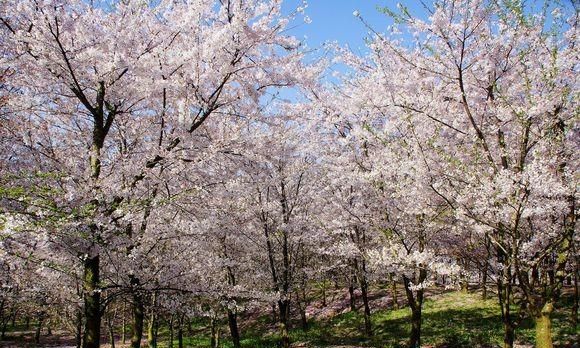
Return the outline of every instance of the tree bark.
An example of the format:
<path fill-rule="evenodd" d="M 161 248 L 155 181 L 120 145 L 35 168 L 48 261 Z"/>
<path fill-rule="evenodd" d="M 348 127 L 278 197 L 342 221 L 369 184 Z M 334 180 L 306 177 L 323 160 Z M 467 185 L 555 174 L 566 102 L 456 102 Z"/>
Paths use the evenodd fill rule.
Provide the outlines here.
<path fill-rule="evenodd" d="M 6 338 L 6 333 L 8 322 L 8 320 L 5 320 L 2 326 L 0 338 L 0 340 L 5 340 Z"/>
<path fill-rule="evenodd" d="M 178 348 L 183 348 L 183 315 L 180 319 L 179 317 L 178 323 L 177 334 Z"/>
<path fill-rule="evenodd" d="M 372 336 L 371 312 L 370 309 L 368 295 L 368 285 L 366 282 L 366 278 L 365 280 L 361 280 L 361 285 L 360 283 L 361 290 L 361 294 L 363 301 L 364 311 L 364 315 L 365 333 L 368 337 Z"/>
<path fill-rule="evenodd" d="M 575 260 L 574 259 L 575 263 L 573 271 L 574 271 L 573 277 L 573 282 L 574 290 L 573 297 L 572 316 L 571 320 L 573 329 L 576 329 L 578 324 L 579 295 L 578 280 L 579 269 L 578 256 L 575 257 L 576 253 L 573 253 Z M 575 252 L 575 247 L 574 250 Z"/>
<path fill-rule="evenodd" d="M 126 342 L 126 303 L 127 302 L 123 301 L 122 314 L 122 320 L 121 335 L 121 339 L 123 346 Z"/>
<path fill-rule="evenodd" d="M 421 343 L 421 323 L 422 309 L 419 305 L 418 307 L 412 309 L 411 328 L 409 348 L 419 348 Z"/>
<path fill-rule="evenodd" d="M 95 256 L 87 256 L 84 262 L 84 274 L 83 278 L 85 313 L 85 320 L 83 342 L 83 348 L 100 348 L 100 338 L 101 316 L 99 283 L 100 281 L 100 259 L 99 254 Z"/>
<path fill-rule="evenodd" d="M 416 291 L 416 297 L 413 293 L 413 291 L 410 287 L 411 283 L 410 279 L 403 275 L 403 279 L 408 302 L 410 308 L 412 312 L 411 325 L 412 323 L 409 342 L 409 348 L 419 348 L 421 343 L 421 329 L 422 311 L 422 307 L 424 295 L 424 290 L 422 289 Z M 425 270 L 421 269 L 419 272 L 418 284 L 422 283 L 426 278 L 427 274 Z"/>
<path fill-rule="evenodd" d="M 168 323 L 169 335 L 167 348 L 173 348 L 174 330 L 174 318 L 172 314 Z"/>
<path fill-rule="evenodd" d="M 110 323 L 108 327 L 109 333 L 110 344 L 110 348 L 115 348 L 115 340 L 114 331 L 114 327 L 113 323 Z"/>
<path fill-rule="evenodd" d="M 327 306 L 326 287 L 326 283 L 327 282 L 323 281 L 322 290 L 322 306 L 325 307 Z"/>
<path fill-rule="evenodd" d="M 349 294 L 350 310 L 354 312 L 355 310 L 356 312 L 356 301 L 354 291 L 354 285 L 351 283 L 349 287 Z"/>
<path fill-rule="evenodd" d="M 304 332 L 308 331 L 308 322 L 306 314 L 306 311 L 304 307 L 300 307 L 301 325 Z"/>
<path fill-rule="evenodd" d="M 38 320 L 34 338 L 34 342 L 38 345 L 40 342 L 41 331 L 43 323 L 44 317 L 44 313 L 40 313 L 38 317 Z"/>
<path fill-rule="evenodd" d="M 158 327 L 157 318 L 154 306 L 151 310 L 147 334 L 148 346 L 150 348 L 157 348 L 157 339 Z M 152 301 L 155 302 L 155 300 Z"/>
<path fill-rule="evenodd" d="M 144 305 L 142 295 L 139 293 L 134 293 L 133 298 L 133 312 L 132 329 L 131 348 L 140 348 L 143 334 L 144 310 Z"/>
<path fill-rule="evenodd" d="M 392 275 L 390 276 L 391 280 L 391 290 L 393 301 L 393 309 L 397 310 L 398 309 L 399 309 L 398 299 L 397 284 L 394 275 Z"/>
<path fill-rule="evenodd" d="M 82 346 L 82 326 L 83 324 L 82 319 L 83 321 L 81 309 L 77 309 L 76 322 L 76 330 L 75 334 L 76 346 L 77 348 L 81 348 Z"/>
<path fill-rule="evenodd" d="M 278 301 L 279 312 L 280 322 L 281 348 L 290 348 L 289 326 L 289 322 L 290 306 L 289 300 L 285 299 Z"/>
<path fill-rule="evenodd" d="M 535 319 L 535 324 L 536 348 L 553 348 L 553 345 L 551 331 L 551 320 L 550 315 L 553 310 L 553 306 L 551 303 L 547 303 L 541 311 L 539 315 Z"/>
<path fill-rule="evenodd" d="M 228 310 L 227 312 L 228 316 L 228 323 L 232 340 L 232 341 L 234 348 L 239 348 L 241 347 L 239 330 L 237 320 L 237 313 L 229 309 Z"/>
<path fill-rule="evenodd" d="M 482 290 L 482 298 L 483 300 L 487 300 L 487 287 L 486 287 L 488 275 L 488 263 L 486 259 L 482 276 L 481 286 Z"/>
<path fill-rule="evenodd" d="M 274 324 L 278 323 L 278 318 L 276 304 L 272 304 L 271 312 L 272 314 L 272 323 Z"/>
<path fill-rule="evenodd" d="M 211 348 L 219 348 L 220 330 L 218 320 L 212 317 L 211 322 Z"/>

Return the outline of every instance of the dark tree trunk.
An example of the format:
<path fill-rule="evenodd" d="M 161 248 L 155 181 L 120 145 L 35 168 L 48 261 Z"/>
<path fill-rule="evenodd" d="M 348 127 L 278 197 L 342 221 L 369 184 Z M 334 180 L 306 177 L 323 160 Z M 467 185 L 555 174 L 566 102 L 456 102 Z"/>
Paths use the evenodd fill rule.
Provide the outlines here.
<path fill-rule="evenodd" d="M 157 317 L 155 313 L 155 308 L 152 308 L 148 326 L 147 339 L 149 348 L 157 348 L 157 342 L 158 326 Z"/>
<path fill-rule="evenodd" d="M 276 304 L 272 304 L 271 312 L 272 318 L 272 323 L 274 324 L 278 323 L 278 318 Z"/>
<path fill-rule="evenodd" d="M 16 325 L 17 310 L 14 310 L 12 314 L 11 321 L 11 326 L 14 330 Z"/>
<path fill-rule="evenodd" d="M 306 314 L 306 310 L 305 307 L 300 307 L 301 325 L 303 331 L 308 331 L 308 322 Z"/>
<path fill-rule="evenodd" d="M 5 340 L 6 338 L 6 334 L 7 326 L 9 321 L 7 320 L 5 320 L 2 326 L 0 338 L 0 340 Z"/>
<path fill-rule="evenodd" d="M 83 321 L 81 309 L 80 311 L 80 308 L 77 312 L 76 319 L 76 325 L 75 336 L 76 346 L 77 348 L 81 348 L 82 346 L 82 319 Z"/>
<path fill-rule="evenodd" d="M 127 302 L 123 301 L 122 313 L 122 320 L 121 335 L 121 339 L 123 346 L 126 342 L 126 303 Z"/>
<path fill-rule="evenodd" d="M 241 346 L 240 341 L 240 337 L 237 319 L 237 315 L 238 314 L 233 311 L 228 309 L 227 313 L 228 315 L 228 323 L 232 340 L 232 341 L 234 348 L 240 348 Z"/>
<path fill-rule="evenodd" d="M 168 323 L 169 335 L 167 348 L 173 348 L 174 330 L 174 318 L 172 315 Z"/>
<path fill-rule="evenodd" d="M 110 348 L 115 348 L 115 340 L 114 331 L 114 327 L 111 323 L 108 328 L 109 330 Z"/>
<path fill-rule="evenodd" d="M 280 322 L 280 336 L 281 336 L 280 340 L 281 348 L 290 348 L 289 325 L 290 320 L 289 316 L 290 312 L 290 305 L 289 300 L 286 299 L 278 301 L 279 312 Z"/>
<path fill-rule="evenodd" d="M 363 302 L 364 308 L 364 317 L 365 329 L 365 333 L 368 337 L 372 336 L 371 312 L 370 309 L 368 295 L 368 286 L 366 282 L 366 280 L 365 280 L 360 283 L 361 290 L 361 294 Z"/>
<path fill-rule="evenodd" d="M 513 348 L 514 341 L 515 335 L 515 326 L 512 319 L 510 306 L 511 288 L 511 282 L 507 282 L 504 284 L 501 279 L 498 278 L 498 299 L 500 303 L 501 313 L 504 330 L 504 343 L 503 348 Z"/>
<path fill-rule="evenodd" d="M 183 348 L 183 324 L 181 320 L 180 320 L 178 324 L 179 325 L 177 331 L 178 348 Z"/>
<path fill-rule="evenodd" d="M 504 266 L 501 274 L 497 278 L 497 283 L 496 281 L 498 296 L 498 301 L 500 305 L 501 315 L 504 331 L 503 348 L 513 348 L 515 336 L 515 327 L 511 313 L 510 303 L 512 295 L 512 276 L 510 266 L 506 265 L 507 260 L 507 256 L 505 252 L 502 248 L 498 247 L 497 252 L 498 263 Z M 532 277 L 537 277 L 540 275 L 532 273 Z"/>
<path fill-rule="evenodd" d="M 87 257 L 84 262 L 84 268 L 83 285 L 84 289 L 85 319 L 83 343 L 83 348 L 100 348 L 100 342 L 101 315 L 99 286 L 100 278 L 100 259 L 98 255 L 91 257 Z"/>
<path fill-rule="evenodd" d="M 422 311 L 421 307 L 416 307 L 418 308 L 412 309 L 411 328 L 409 347 L 412 348 L 419 348 L 421 343 L 421 317 Z"/>
<path fill-rule="evenodd" d="M 42 327 L 44 319 L 44 313 L 40 313 L 38 317 L 37 325 L 34 338 L 34 342 L 38 345 L 40 343 L 40 339 Z"/>
<path fill-rule="evenodd" d="M 349 287 L 349 298 L 350 308 L 352 312 L 356 311 L 356 302 L 354 290 L 354 285 L 351 283 Z"/>
<path fill-rule="evenodd" d="M 140 348 L 143 334 L 144 310 L 143 296 L 139 293 L 135 293 L 133 296 L 133 312 L 132 329 L 131 348 Z"/>
<path fill-rule="evenodd" d="M 411 329 L 409 341 L 409 348 L 419 348 L 421 344 L 421 327 L 422 307 L 424 296 L 424 292 L 422 289 L 416 291 L 416 295 L 412 292 L 410 279 L 405 276 L 403 276 L 404 285 L 407 298 L 412 313 L 411 322 Z M 426 278 L 427 274 L 425 270 L 421 269 L 419 272 L 418 284 L 422 283 Z"/>

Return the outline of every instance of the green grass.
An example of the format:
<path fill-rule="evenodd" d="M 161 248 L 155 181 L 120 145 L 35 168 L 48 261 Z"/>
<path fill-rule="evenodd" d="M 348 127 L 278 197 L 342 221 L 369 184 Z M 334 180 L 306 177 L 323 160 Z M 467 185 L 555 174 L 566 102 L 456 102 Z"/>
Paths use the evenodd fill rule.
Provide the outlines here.
<path fill-rule="evenodd" d="M 426 300 L 423 307 L 422 340 L 423 345 L 443 348 L 466 347 L 499 347 L 503 339 L 503 332 L 499 308 L 494 298 L 483 302 L 479 294 L 451 292 Z M 350 312 L 336 316 L 326 321 L 310 322 L 310 329 L 305 333 L 297 326 L 290 332 L 292 342 L 300 342 L 309 347 L 321 347 L 347 345 L 370 347 L 404 347 L 410 328 L 410 310 L 406 308 L 398 310 L 382 310 L 372 313 L 373 338 L 364 337 L 364 324 L 362 312 Z M 250 348 L 272 348 L 277 346 L 278 335 L 264 316 L 242 331 L 242 346 Z M 564 303 L 563 309 L 556 310 L 553 320 L 553 335 L 555 343 L 561 347 L 571 347 L 578 334 L 569 324 L 571 305 Z M 517 343 L 533 344 L 534 336 L 533 320 L 525 319 L 515 333 Z M 199 334 L 194 338 L 185 339 L 186 347 L 209 347 L 209 333 L 207 327 L 197 327 L 195 331 Z M 228 338 L 227 324 L 222 329 L 222 347 L 231 348 Z M 163 348 L 165 343 L 162 338 L 159 345 Z M 208 325 L 199 322 L 196 325 Z"/>

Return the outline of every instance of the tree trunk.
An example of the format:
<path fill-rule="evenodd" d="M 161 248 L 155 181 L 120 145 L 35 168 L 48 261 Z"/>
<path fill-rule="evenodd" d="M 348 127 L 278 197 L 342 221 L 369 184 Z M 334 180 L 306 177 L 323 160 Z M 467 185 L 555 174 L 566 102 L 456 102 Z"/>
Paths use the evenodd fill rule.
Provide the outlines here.
<path fill-rule="evenodd" d="M 12 314 L 11 321 L 11 327 L 15 330 L 16 323 L 17 311 L 19 310 L 15 309 Z"/>
<path fill-rule="evenodd" d="M 276 304 L 272 304 L 271 312 L 272 314 L 272 323 L 274 324 L 278 323 L 278 319 L 277 312 Z"/>
<path fill-rule="evenodd" d="M 142 295 L 136 292 L 133 296 L 133 312 L 132 329 L 131 348 L 140 348 L 143 334 L 144 310 L 144 305 Z"/>
<path fill-rule="evenodd" d="M 305 307 L 300 307 L 301 325 L 302 329 L 304 332 L 308 331 L 308 322 L 306 314 L 306 310 Z"/>
<path fill-rule="evenodd" d="M 2 326 L 0 338 L 0 340 L 5 340 L 6 338 L 6 332 L 8 323 L 9 321 L 7 320 L 9 319 L 5 320 Z"/>
<path fill-rule="evenodd" d="M 121 335 L 121 339 L 123 346 L 126 342 L 126 303 L 127 302 L 123 301 L 122 314 L 122 320 Z"/>
<path fill-rule="evenodd" d="M 514 325 L 510 322 L 504 322 L 504 348 L 513 348 L 513 345 L 515 337 L 515 330 Z"/>
<path fill-rule="evenodd" d="M 110 323 L 108 329 L 109 329 L 110 347 L 111 348 L 115 348 L 115 340 L 114 331 L 114 327 L 113 323 Z"/>
<path fill-rule="evenodd" d="M 574 289 L 573 301 L 572 312 L 572 326 L 575 330 L 577 328 L 578 320 L 579 299 L 578 278 L 578 274 L 579 270 L 578 267 L 578 263 L 577 261 L 574 270 L 574 275 L 573 279 Z"/>
<path fill-rule="evenodd" d="M 354 291 L 354 285 L 351 283 L 349 287 L 349 294 L 350 310 L 354 312 L 355 310 L 356 312 L 356 301 Z"/>
<path fill-rule="evenodd" d="M 177 332 L 178 348 L 183 348 L 183 331 L 182 327 L 179 327 Z"/>
<path fill-rule="evenodd" d="M 394 276 L 392 274 L 391 276 L 391 289 L 393 300 L 393 309 L 397 310 L 398 309 L 399 309 L 398 299 L 397 284 L 397 283 Z"/>
<path fill-rule="evenodd" d="M 290 307 L 289 300 L 285 299 L 283 300 L 278 300 L 280 323 L 280 337 L 281 335 L 280 342 L 281 348 L 290 348 L 289 325 L 289 319 Z"/>
<path fill-rule="evenodd" d="M 36 328 L 34 340 L 35 344 L 37 344 L 37 346 L 40 342 L 41 331 L 43 323 L 44 317 L 44 313 L 40 313 L 38 317 L 37 327 Z"/>
<path fill-rule="evenodd" d="M 511 282 L 511 277 L 508 277 L 508 281 L 504 283 L 499 279 L 500 284 L 498 284 L 498 294 L 501 308 L 502 312 L 502 318 L 504 329 L 504 348 L 513 348 L 514 341 L 515 337 L 515 326 L 511 314 L 510 302 L 512 285 Z M 508 270 L 507 274 L 511 273 Z"/>
<path fill-rule="evenodd" d="M 238 314 L 233 311 L 228 309 L 227 313 L 228 315 L 228 323 L 232 340 L 232 341 L 234 348 L 239 348 L 241 347 L 239 330 L 237 320 L 237 315 Z"/>
<path fill-rule="evenodd" d="M 326 289 L 326 281 L 323 281 L 322 284 L 322 306 L 325 307 L 327 306 Z"/>
<path fill-rule="evenodd" d="M 183 317 L 179 319 L 178 323 L 177 336 L 178 344 L 178 348 L 183 348 Z"/>
<path fill-rule="evenodd" d="M 219 348 L 220 330 L 218 320 L 217 320 L 213 318 L 211 320 L 211 348 Z"/>
<path fill-rule="evenodd" d="M 488 263 L 486 259 L 482 276 L 481 286 L 482 290 L 482 298 L 483 300 L 487 300 L 487 287 L 486 287 L 488 275 Z"/>
<path fill-rule="evenodd" d="M 364 309 L 364 315 L 365 333 L 368 337 L 372 336 L 371 312 L 370 309 L 368 295 L 368 286 L 366 282 L 366 279 L 362 279 L 360 285 L 361 289 L 361 293 L 363 301 Z"/>
<path fill-rule="evenodd" d="M 167 348 L 173 348 L 174 330 L 174 326 L 173 321 L 174 323 L 174 318 L 172 314 L 168 323 L 169 335 Z"/>
<path fill-rule="evenodd" d="M 5 340 L 6 336 L 5 334 L 7 329 L 7 326 L 10 320 L 10 318 L 12 314 L 8 312 L 6 304 L 5 306 L 5 301 L 2 301 L 0 305 L 0 322 L 2 322 L 2 326 L 1 331 L 0 340 Z"/>
<path fill-rule="evenodd" d="M 423 289 L 417 290 L 415 296 L 411 287 L 411 283 L 410 279 L 405 276 L 403 276 L 405 290 L 407 297 L 408 303 L 412 313 L 411 324 L 412 324 L 411 329 L 409 343 L 409 348 L 419 348 L 421 343 L 421 320 L 422 308 L 424 293 Z M 425 270 L 421 269 L 419 273 L 418 283 L 422 283 L 426 278 L 427 274 Z"/>
<path fill-rule="evenodd" d="M 496 249 L 497 255 L 497 263 L 503 266 L 502 273 L 498 275 L 496 283 L 497 287 L 498 302 L 499 302 L 504 330 L 504 340 L 503 348 L 513 348 L 513 345 L 515 337 L 515 326 L 511 314 L 510 301 L 512 289 L 512 276 L 511 269 L 507 262 L 508 253 L 505 252 L 499 245 Z M 499 239 L 503 241 L 503 234 L 500 233 Z M 532 273 L 532 277 L 536 277 L 538 276 Z"/>
<path fill-rule="evenodd" d="M 550 301 L 544 305 L 544 306 L 539 314 L 535 319 L 535 324 L 536 348 L 553 348 L 553 345 L 551 331 L 551 319 L 550 317 L 553 310 L 553 305 Z"/>
<path fill-rule="evenodd" d="M 100 269 L 100 259 L 98 255 L 93 257 L 87 256 L 84 262 L 84 271 L 83 282 L 84 292 L 83 292 L 85 308 L 85 320 L 83 342 L 83 348 L 100 348 L 100 342 L 101 313 L 100 302 L 100 293 L 99 288 L 100 277 L 99 273 Z"/>
<path fill-rule="evenodd" d="M 461 292 L 463 293 L 467 293 L 469 289 L 468 283 L 468 279 L 467 276 L 463 275 L 462 274 L 460 284 L 461 288 Z"/>
<path fill-rule="evenodd" d="M 421 320 L 422 310 L 421 306 L 415 306 L 417 307 L 412 309 L 411 328 L 409 347 L 412 348 L 419 348 L 421 344 Z"/>
<path fill-rule="evenodd" d="M 75 337 L 76 342 L 76 346 L 77 348 L 81 348 L 82 346 L 82 319 L 83 321 L 81 309 L 77 309 Z"/>
<path fill-rule="evenodd" d="M 157 324 L 157 317 L 155 314 L 155 309 L 153 308 L 150 316 L 148 328 L 147 335 L 148 344 L 149 348 L 157 348 L 157 335 L 158 331 Z"/>

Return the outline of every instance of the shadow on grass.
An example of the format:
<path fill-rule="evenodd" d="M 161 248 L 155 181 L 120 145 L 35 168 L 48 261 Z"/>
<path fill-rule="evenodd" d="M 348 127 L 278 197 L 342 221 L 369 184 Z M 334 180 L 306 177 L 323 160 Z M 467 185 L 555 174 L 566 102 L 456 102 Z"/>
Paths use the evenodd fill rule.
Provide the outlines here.
<path fill-rule="evenodd" d="M 422 320 L 422 342 L 424 346 L 440 348 L 491 348 L 499 347 L 503 339 L 503 328 L 499 308 L 494 299 L 482 301 L 479 294 L 448 293 L 424 302 Z M 369 338 L 364 336 L 364 319 L 361 312 L 347 312 L 326 320 L 311 321 L 309 330 L 305 332 L 296 327 L 290 333 L 292 342 L 298 347 L 317 347 L 342 346 L 395 348 L 406 347 L 410 328 L 410 310 L 406 308 L 398 310 L 380 310 L 372 314 L 373 337 Z M 276 348 L 279 337 L 275 328 L 268 321 L 268 317 L 254 320 L 254 325 L 247 327 L 243 333 L 242 347 L 265 348 Z M 576 331 L 569 322 L 571 311 L 566 304 L 566 298 L 553 316 L 553 335 L 556 347 L 572 347 L 577 337 Z M 516 339 L 519 343 L 534 344 L 534 321 L 526 318 L 516 330 Z M 207 346 L 208 341 L 199 341 L 189 346 L 196 347 Z M 222 347 L 231 348 L 229 340 L 224 339 Z"/>

